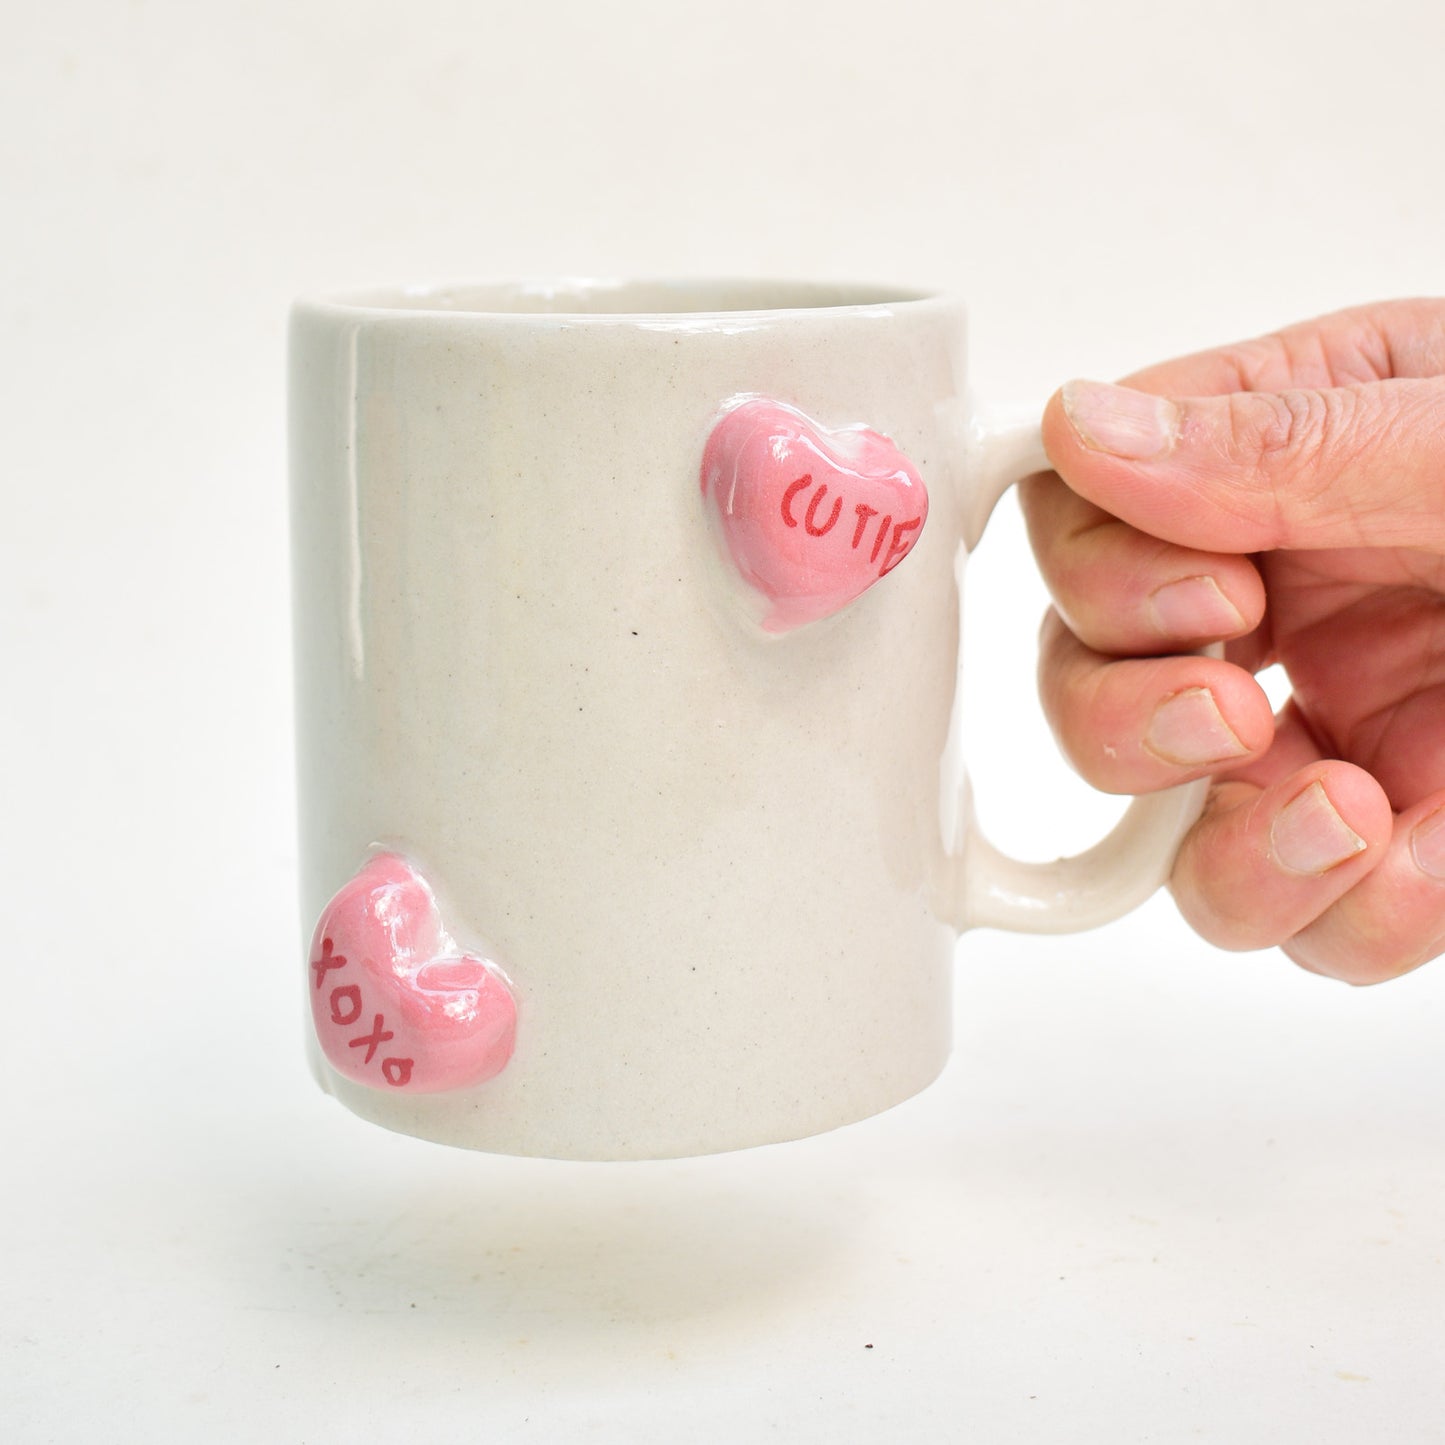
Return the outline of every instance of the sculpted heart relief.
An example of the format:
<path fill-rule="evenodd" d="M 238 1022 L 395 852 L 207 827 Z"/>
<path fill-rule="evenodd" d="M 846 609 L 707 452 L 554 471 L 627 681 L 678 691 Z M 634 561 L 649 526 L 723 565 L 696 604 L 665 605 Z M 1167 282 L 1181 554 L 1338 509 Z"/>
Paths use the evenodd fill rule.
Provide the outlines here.
<path fill-rule="evenodd" d="M 756 397 L 729 409 L 714 427 L 705 449 L 700 480 L 731 557 L 744 580 L 766 601 L 765 630 L 782 633 L 838 612 L 900 564 L 918 540 L 928 513 L 927 489 L 914 466 L 888 437 L 860 425 L 829 430 L 784 403 Z"/>
<path fill-rule="evenodd" d="M 438 1092 L 477 1084 L 501 1071 L 512 1055 L 517 1010 L 509 987 L 493 963 L 461 951 L 445 931 L 431 889 L 406 860 L 392 853 L 375 855 L 325 908 L 315 931 L 310 959 L 310 998 L 318 1039 L 331 1066 L 352 1081 L 379 1089 L 418 1093 Z"/>

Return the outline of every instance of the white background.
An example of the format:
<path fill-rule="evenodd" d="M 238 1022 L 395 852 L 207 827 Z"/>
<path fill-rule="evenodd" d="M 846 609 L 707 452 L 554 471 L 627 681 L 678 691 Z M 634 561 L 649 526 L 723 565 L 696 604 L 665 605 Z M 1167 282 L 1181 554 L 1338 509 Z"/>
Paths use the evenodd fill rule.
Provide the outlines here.
<path fill-rule="evenodd" d="M 0 1436 L 29 1441 L 750 1440 L 1379 1442 L 1445 1440 L 1445 965 L 1364 993 L 1295 972 L 1277 953 L 1227 957 L 1191 938 L 1162 896 L 1131 920 L 1077 940 L 971 935 L 960 952 L 957 1056 L 939 1086 L 884 1118 L 802 1144 L 680 1164 L 579 1166 L 467 1156 L 367 1128 L 315 1091 L 303 1071 L 295 920 L 282 394 L 284 306 L 297 290 L 397 280 L 616 273 L 818 275 L 944 285 L 971 297 L 977 379 L 995 397 L 1026 397 L 1364 299 L 1442 289 L 1445 10 L 1436 3 L 1219 3 L 668 3 L 0 3 L 0 917 L 3 921 Z M 1041 857 L 1085 842 L 1112 813 L 1053 761 L 1031 697 L 1033 631 L 1044 601 L 1007 508 L 971 579 L 974 759 L 983 816 L 999 841 Z"/>

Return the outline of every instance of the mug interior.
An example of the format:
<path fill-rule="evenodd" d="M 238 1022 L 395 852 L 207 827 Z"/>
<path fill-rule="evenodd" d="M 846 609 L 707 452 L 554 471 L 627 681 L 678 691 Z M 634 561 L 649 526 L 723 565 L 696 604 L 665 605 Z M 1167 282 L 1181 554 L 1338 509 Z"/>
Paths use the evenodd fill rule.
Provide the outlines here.
<path fill-rule="evenodd" d="M 568 278 L 548 281 L 377 288 L 325 298 L 335 305 L 399 311 L 465 313 L 484 315 L 669 316 L 886 306 L 929 299 L 934 292 L 896 287 L 846 283 L 749 279 L 619 280 Z"/>

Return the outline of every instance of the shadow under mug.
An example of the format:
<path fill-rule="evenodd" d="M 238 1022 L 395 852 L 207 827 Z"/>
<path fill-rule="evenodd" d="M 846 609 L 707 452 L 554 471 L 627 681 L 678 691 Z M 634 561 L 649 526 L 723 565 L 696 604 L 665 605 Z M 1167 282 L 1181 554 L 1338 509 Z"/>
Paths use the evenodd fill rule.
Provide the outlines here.
<path fill-rule="evenodd" d="M 962 565 L 1003 489 L 1046 464 L 1036 418 L 993 420 L 970 401 L 963 306 L 950 296 L 859 286 L 719 280 L 402 288 L 297 302 L 290 327 L 290 396 L 302 897 L 313 1065 L 321 1084 L 362 1117 L 431 1140 L 505 1153 L 611 1160 L 709 1153 L 804 1136 L 873 1115 L 924 1088 L 947 1060 L 954 945 L 968 927 L 1078 931 L 1122 914 L 1155 891 L 1203 800 L 1204 782 L 1134 802 L 1110 836 L 1086 854 L 1045 865 L 1007 859 L 975 829 L 959 738 L 959 626 Z"/>

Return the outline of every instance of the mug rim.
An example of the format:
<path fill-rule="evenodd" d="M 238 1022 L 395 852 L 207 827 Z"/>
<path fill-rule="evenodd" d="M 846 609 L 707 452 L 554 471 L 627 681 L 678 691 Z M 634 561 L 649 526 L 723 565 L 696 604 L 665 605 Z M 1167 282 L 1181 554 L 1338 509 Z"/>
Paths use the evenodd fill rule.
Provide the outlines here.
<path fill-rule="evenodd" d="M 638 277 L 559 276 L 554 278 L 469 281 L 387 285 L 300 295 L 292 310 L 351 314 L 398 320 L 423 318 L 495 323 L 662 324 L 724 323 L 735 320 L 828 315 L 877 315 L 957 303 L 956 298 L 939 289 L 833 280 L 734 275 L 728 276 Z"/>

